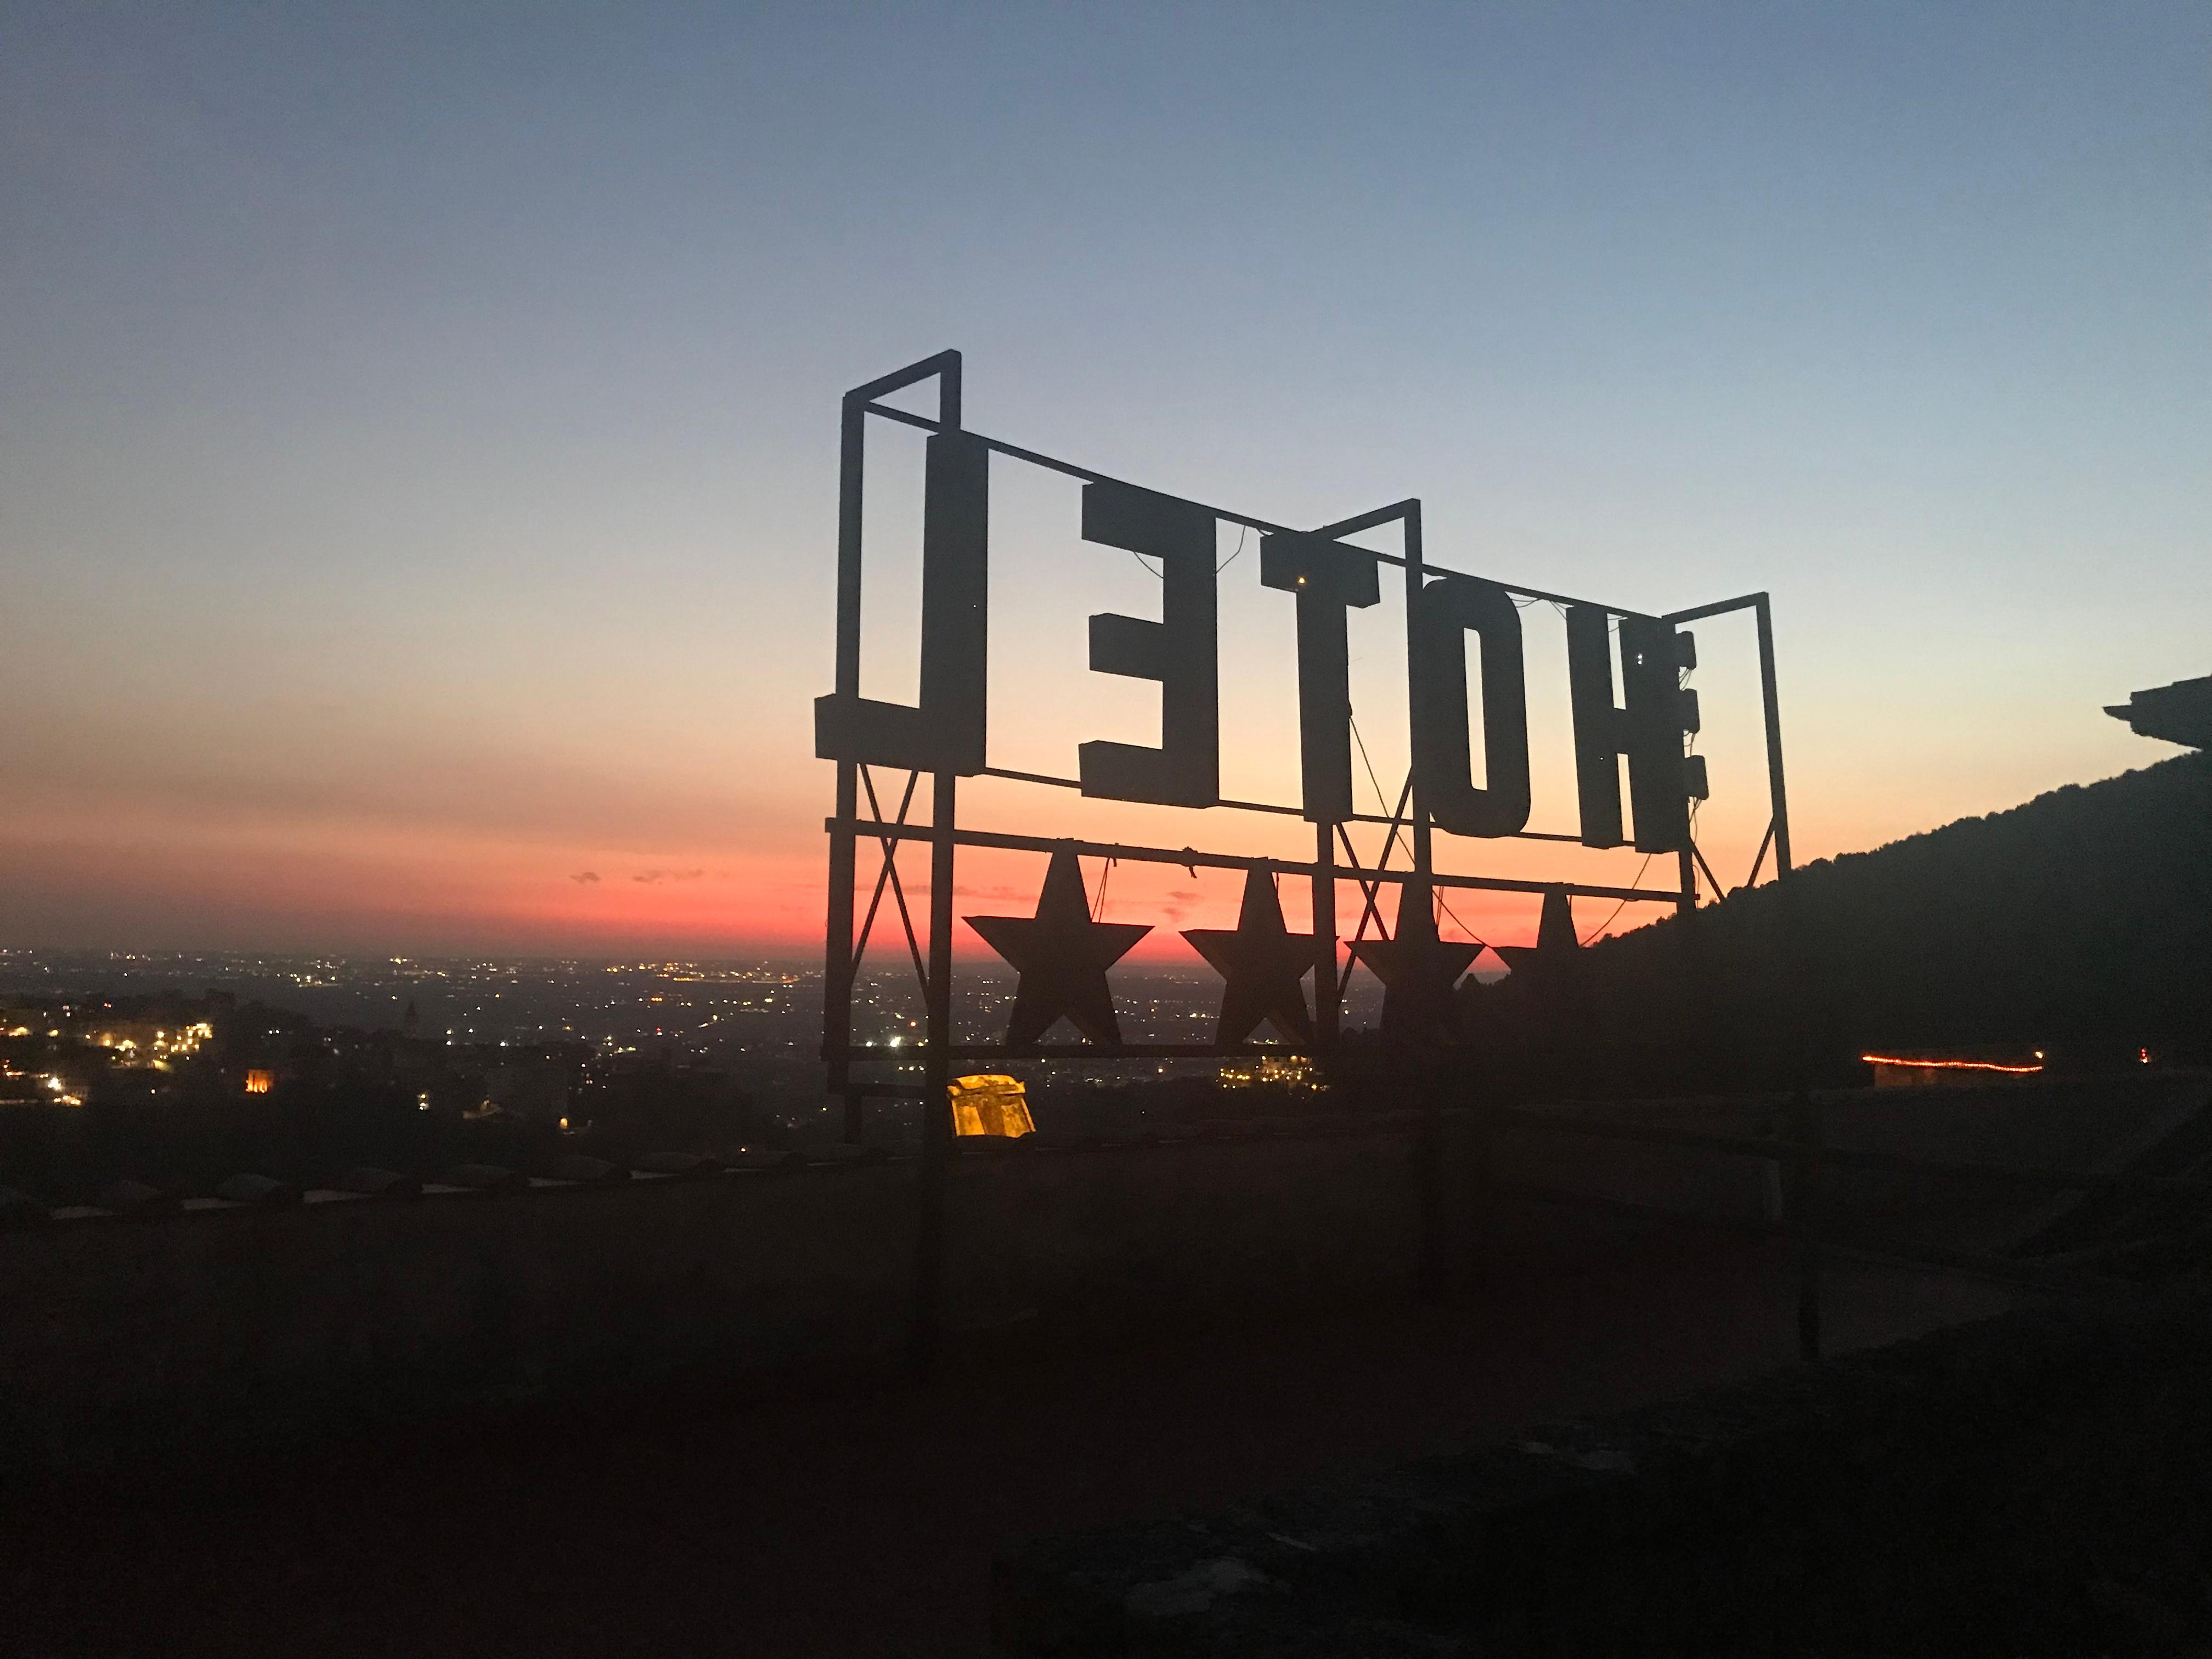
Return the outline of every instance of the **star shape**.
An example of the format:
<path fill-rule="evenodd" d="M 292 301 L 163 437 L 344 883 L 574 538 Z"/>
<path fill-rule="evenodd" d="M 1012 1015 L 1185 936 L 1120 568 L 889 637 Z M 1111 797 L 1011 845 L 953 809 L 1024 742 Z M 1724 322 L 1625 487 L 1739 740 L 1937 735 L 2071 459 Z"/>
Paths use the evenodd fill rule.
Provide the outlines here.
<path fill-rule="evenodd" d="M 1431 887 L 1425 880 L 1413 878 L 1402 883 L 1396 938 L 1360 941 L 1349 946 L 1352 955 L 1382 979 L 1385 990 L 1381 1027 L 1384 1036 L 1411 1043 L 1450 1038 L 1455 1024 L 1454 987 L 1480 952 L 1480 945 L 1443 942 L 1437 933 Z"/>
<path fill-rule="evenodd" d="M 1571 989 L 1580 977 L 1583 958 L 1572 918 L 1571 898 L 1564 890 L 1553 888 L 1545 893 L 1535 945 L 1492 946 L 1522 982 L 1541 995 L 1557 989 Z"/>
<path fill-rule="evenodd" d="M 1078 857 L 1066 847 L 1053 853 L 1034 917 L 973 916 L 964 919 L 1019 975 L 1007 1041 L 1011 1046 L 1033 1045 L 1064 1014 L 1085 1037 L 1096 1043 L 1118 1045 L 1121 1040 L 1105 971 L 1152 928 L 1146 924 L 1104 924 L 1091 919 Z"/>
<path fill-rule="evenodd" d="M 1255 868 L 1248 871 L 1236 930 L 1184 930 L 1182 935 L 1226 981 L 1214 1040 L 1223 1046 L 1243 1042 L 1264 1019 L 1288 1042 L 1310 1044 L 1315 1033 L 1300 981 L 1316 963 L 1313 934 L 1287 933 L 1274 883 L 1264 871 Z"/>

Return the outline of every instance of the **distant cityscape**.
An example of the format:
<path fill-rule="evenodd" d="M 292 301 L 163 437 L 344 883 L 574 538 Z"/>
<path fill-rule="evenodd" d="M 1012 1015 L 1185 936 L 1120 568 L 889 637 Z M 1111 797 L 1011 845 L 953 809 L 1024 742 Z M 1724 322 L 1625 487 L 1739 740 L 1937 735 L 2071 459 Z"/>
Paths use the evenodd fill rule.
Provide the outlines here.
<path fill-rule="evenodd" d="M 622 961 L 70 951 L 0 949 L 0 1104 L 79 1105 L 102 1098 L 149 1100 L 185 1089 L 258 1094 L 290 1081 L 373 1081 L 413 1089 L 422 1109 L 475 1118 L 501 1116 L 582 1129 L 592 1106 L 631 1075 L 676 1073 L 742 1099 L 755 1124 L 807 1136 L 831 1129 L 821 1059 L 821 968 L 770 960 Z M 1114 976 L 1125 1039 L 1137 1043 L 1206 1040 L 1218 1011 L 1221 981 L 1208 969 L 1134 967 Z M 1158 1061 L 1055 1068 L 1054 1080 L 1088 1086 L 1202 1073 L 1229 1086 L 1302 1081 L 1303 1061 L 1261 1058 L 1238 1063 Z M 918 1045 L 923 1010 L 912 975 L 865 970 L 856 1006 L 856 1042 L 883 1051 Z M 975 1044 L 1001 1039 L 1015 985 L 1012 971 L 980 963 L 957 969 L 956 1041 Z M 1348 1024 L 1372 1022 L 1380 988 L 1360 972 L 1348 988 Z M 920 1053 L 911 1063 L 886 1057 L 872 1076 L 920 1070 Z"/>

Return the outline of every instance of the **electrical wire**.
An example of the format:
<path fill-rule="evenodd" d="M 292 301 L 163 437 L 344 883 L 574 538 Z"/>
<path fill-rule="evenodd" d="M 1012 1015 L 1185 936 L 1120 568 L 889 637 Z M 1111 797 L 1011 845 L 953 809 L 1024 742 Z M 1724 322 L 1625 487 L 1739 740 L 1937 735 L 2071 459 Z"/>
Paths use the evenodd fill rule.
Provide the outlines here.
<path fill-rule="evenodd" d="M 1376 795 L 1378 812 L 1388 813 L 1389 810 L 1389 802 L 1380 787 L 1379 781 L 1357 724 L 1356 716 L 1347 707 L 1347 719 L 1351 732 Z"/>
<path fill-rule="evenodd" d="M 1237 546 L 1228 557 L 1216 566 L 1214 574 L 1218 576 L 1238 558 L 1245 550 L 1250 532 L 1250 526 L 1241 526 Z M 1146 573 L 1158 580 L 1164 580 L 1164 565 L 1158 568 L 1147 562 L 1147 556 L 1132 550 L 1131 556 Z"/>
<path fill-rule="evenodd" d="M 1624 897 L 1616 906 L 1614 910 L 1591 933 L 1581 938 L 1579 944 L 1586 946 L 1594 939 L 1602 934 L 1623 910 L 1629 901 Z M 1654 854 L 1647 854 L 1632 881 L 1631 886 L 1639 885 L 1646 872 Z"/>
<path fill-rule="evenodd" d="M 1245 550 L 1250 527 L 1245 525 L 1240 527 L 1238 545 L 1227 558 L 1216 567 L 1215 574 L 1218 575 L 1237 559 Z"/>
<path fill-rule="evenodd" d="M 1488 949 L 1487 943 L 1474 934 L 1472 930 L 1452 910 L 1441 890 L 1435 890 L 1437 902 L 1446 915 L 1468 936 L 1469 939 L 1478 946 L 1478 951 Z"/>

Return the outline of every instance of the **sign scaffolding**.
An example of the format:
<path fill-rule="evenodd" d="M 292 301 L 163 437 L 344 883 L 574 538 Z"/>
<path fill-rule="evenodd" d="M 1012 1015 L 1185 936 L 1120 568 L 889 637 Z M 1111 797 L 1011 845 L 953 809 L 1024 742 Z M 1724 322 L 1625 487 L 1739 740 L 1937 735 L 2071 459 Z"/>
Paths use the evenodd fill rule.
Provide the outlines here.
<path fill-rule="evenodd" d="M 1771 815 L 1748 885 L 1773 854 L 1778 878 L 1792 867 L 1769 602 L 1764 592 L 1656 616 L 1464 574 L 1427 561 L 1419 501 L 1410 499 L 1307 531 L 1157 492 L 964 428 L 960 354 L 949 350 L 854 389 L 842 399 L 835 691 L 816 702 L 817 753 L 837 767 L 830 839 L 823 1058 L 855 1141 L 867 1097 L 919 1097 L 923 1103 L 921 1278 L 933 1285 L 941 1252 L 942 1182 L 954 1128 L 948 1091 L 958 1067 L 1013 1059 L 1111 1060 L 1302 1053 L 1327 1063 L 1338 1046 L 1351 961 L 1364 962 L 1384 981 L 1383 1036 L 1414 1050 L 1442 1040 L 1451 988 L 1475 953 L 1437 938 L 1432 904 L 1438 890 L 1474 889 L 1696 908 L 1702 878 L 1722 893 L 1692 836 L 1691 805 L 1707 795 L 1704 762 L 1686 750 L 1699 723 L 1696 698 L 1680 682 L 1697 659 L 1684 623 L 1744 610 L 1755 617 Z M 1082 743 L 1073 779 L 992 767 L 987 756 L 989 463 L 994 454 L 1060 473 L 1083 484 L 1082 538 L 1157 560 L 1163 589 L 1159 621 L 1097 614 L 1089 622 L 1090 668 L 1159 684 L 1161 744 Z M 1075 860 L 1083 856 L 1248 872 L 1240 927 L 1190 937 L 1224 979 L 1224 1015 L 1212 1042 L 1124 1042 L 1105 986 L 1105 970 L 1146 929 L 1090 918 Z M 1303 799 L 1295 805 L 1226 799 L 1220 793 L 1216 537 L 1223 521 L 1260 534 L 1260 581 L 1295 597 Z M 920 696 L 912 706 L 860 696 L 865 432 L 872 416 L 926 432 Z M 1303 817 L 1313 831 L 1310 860 L 963 829 L 957 815 L 960 779 L 975 775 L 1076 790 L 1095 798 Z M 1353 810 L 1346 613 L 1380 600 L 1380 566 L 1396 566 L 1404 580 L 1412 766 L 1395 811 L 1384 817 Z M 957 1044 L 951 998 L 956 856 L 963 847 L 1052 855 L 1036 916 L 970 919 L 1022 975 L 1006 1042 Z M 1565 614 L 1580 833 L 1531 831 L 1526 690 L 1517 599 L 1553 602 Z M 1462 836 L 1576 842 L 1675 855 L 1675 884 L 1627 887 L 1441 872 L 1434 860 L 1437 831 Z M 912 1053 L 854 1043 L 857 969 L 888 899 L 902 930 L 927 1008 L 921 1085 L 860 1076 L 871 1063 L 909 1061 Z M 906 842 L 931 849 L 926 926 L 919 929 L 896 862 Z M 1302 879 L 1310 886 L 1312 933 L 1285 932 L 1272 878 Z M 934 419 L 881 401 L 933 380 L 939 401 Z M 1388 828 L 1379 858 L 1362 862 L 1349 830 L 1360 823 Z M 1361 896 L 1353 938 L 1339 939 L 1338 897 L 1346 881 Z M 881 856 L 866 911 L 855 902 L 862 843 Z M 1401 550 L 1381 552 L 1344 539 L 1395 525 Z M 1384 933 L 1378 899 L 1388 885 L 1401 889 L 1395 938 Z M 1073 1044 L 1041 1041 L 1064 1014 L 1087 1039 Z M 1285 1040 L 1263 1049 L 1249 1040 L 1264 1020 Z M 877 774 L 905 774 L 890 811 Z M 1469 685 L 1466 640 L 1481 642 L 1477 684 Z M 1485 781 L 1475 785 L 1471 744 L 1480 731 Z M 1310 970 L 1316 988 L 1310 1015 L 1298 982 Z M 927 776 L 927 821 L 912 817 Z"/>

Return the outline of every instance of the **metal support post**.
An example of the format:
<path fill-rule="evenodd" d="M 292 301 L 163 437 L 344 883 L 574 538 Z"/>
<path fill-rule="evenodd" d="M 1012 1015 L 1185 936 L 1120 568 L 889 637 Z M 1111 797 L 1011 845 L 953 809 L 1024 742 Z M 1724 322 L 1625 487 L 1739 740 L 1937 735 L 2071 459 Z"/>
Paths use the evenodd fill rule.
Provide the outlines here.
<path fill-rule="evenodd" d="M 1444 1236 L 1443 1125 L 1444 1065 L 1433 1033 L 1421 1033 L 1407 1068 L 1419 1088 L 1422 1119 L 1416 1153 L 1421 1235 L 1418 1291 L 1425 1301 L 1442 1301 L 1447 1288 Z M 1401 887 L 1397 934 L 1405 935 L 1404 905 L 1417 890 L 1423 903 L 1433 903 L 1433 832 L 1416 769 L 1410 777 L 1411 859 L 1419 885 Z M 1402 526 L 1408 648 L 1410 652 L 1425 581 L 1425 547 L 1420 502 L 1410 499 L 1403 507 Z"/>
<path fill-rule="evenodd" d="M 856 965 L 854 960 L 854 898 L 857 836 L 852 830 L 832 828 L 830 837 L 823 995 L 823 1053 L 830 1094 L 843 1096 L 842 1139 L 857 1144 L 862 1133 L 863 1097 L 851 1087 L 850 1062 L 852 999 Z M 858 697 L 860 686 L 866 398 L 848 393 L 842 409 L 835 687 L 840 696 Z M 857 815 L 858 765 L 842 760 L 836 766 L 837 821 L 848 825 Z"/>
<path fill-rule="evenodd" d="M 1340 1004 L 1336 995 L 1337 957 L 1337 927 L 1335 912 L 1335 867 L 1334 845 L 1336 824 L 1324 822 L 1316 824 L 1316 871 L 1311 878 L 1312 917 L 1315 951 L 1316 1030 L 1318 1047 L 1326 1059 L 1334 1054 L 1340 1030 Z"/>
<path fill-rule="evenodd" d="M 846 392 L 841 409 L 835 691 L 842 698 L 857 699 L 860 695 L 863 580 L 866 428 L 872 400 L 933 376 L 939 383 L 939 420 L 945 427 L 958 428 L 962 419 L 962 362 L 957 351 L 945 351 Z M 836 763 L 836 814 L 830 830 L 823 998 L 823 1057 L 827 1065 L 829 1093 L 842 1097 L 842 1138 L 856 1145 L 864 1135 L 864 1092 L 854 1086 L 851 1075 L 851 1013 L 856 969 L 854 923 L 859 766 L 849 759 Z"/>
<path fill-rule="evenodd" d="M 1424 582 L 1424 540 L 1420 503 L 1414 500 L 1404 503 L 1402 526 L 1408 649 L 1410 653 Z M 1417 874 L 1425 880 L 1432 874 L 1432 830 L 1416 769 L 1413 773 L 1410 806 L 1413 865 Z"/>
<path fill-rule="evenodd" d="M 930 909 L 926 1023 L 927 1042 L 921 1109 L 921 1155 L 919 1176 L 913 1360 L 916 1376 L 927 1382 L 934 1373 L 940 1339 L 945 1271 L 947 1189 L 954 1144 L 949 1088 L 951 1074 L 952 908 L 957 840 L 957 773 L 939 770 L 933 775 Z M 946 352 L 932 360 L 938 377 L 939 422 L 946 431 L 963 425 L 963 369 L 957 352 Z"/>
<path fill-rule="evenodd" d="M 1788 1035 L 1793 1094 L 1793 1135 L 1805 1150 L 1798 1161 L 1790 1218 L 1797 1264 L 1799 1351 L 1803 1360 L 1816 1360 L 1821 1352 L 1820 1167 L 1817 1154 L 1823 1142 L 1819 1109 L 1806 1083 L 1810 1060 L 1810 949 L 1801 895 L 1795 891 L 1770 600 L 1763 592 L 1753 596 L 1771 812 L 1770 830 L 1776 854 L 1776 881 L 1785 888 L 1780 896 L 1789 981 Z"/>
<path fill-rule="evenodd" d="M 912 1358 L 916 1376 L 927 1381 L 934 1370 L 940 1340 L 949 1167 L 954 1152 L 949 1086 L 951 1069 L 951 963 L 957 775 L 950 772 L 934 773 L 932 850 L 925 1085 L 921 1103 L 921 1155 L 917 1186 L 918 1210 Z"/>
<path fill-rule="evenodd" d="M 1755 595 L 1755 617 L 1759 661 L 1772 826 L 1777 862 L 1777 879 L 1787 878 L 1793 868 L 1784 776 L 1783 744 L 1779 726 L 1778 701 L 1770 601 L 1764 592 Z"/>

